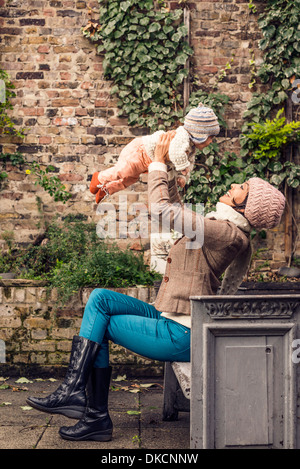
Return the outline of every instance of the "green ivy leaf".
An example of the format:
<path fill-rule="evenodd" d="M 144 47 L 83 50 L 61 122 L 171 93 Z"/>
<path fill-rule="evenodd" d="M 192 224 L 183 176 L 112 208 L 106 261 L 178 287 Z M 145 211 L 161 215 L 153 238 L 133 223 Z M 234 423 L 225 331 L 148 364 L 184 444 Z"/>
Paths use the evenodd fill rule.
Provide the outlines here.
<path fill-rule="evenodd" d="M 161 29 L 161 25 L 158 23 L 153 23 L 149 26 L 148 30 L 151 34 L 152 33 L 159 31 Z"/>
<path fill-rule="evenodd" d="M 124 1 L 120 3 L 120 9 L 125 12 L 128 10 L 131 5 L 131 1 L 127 0 L 129 1 Z"/>
<path fill-rule="evenodd" d="M 185 65 L 186 62 L 188 58 L 188 55 L 184 53 L 179 54 L 176 58 L 175 61 L 176 64 Z"/>

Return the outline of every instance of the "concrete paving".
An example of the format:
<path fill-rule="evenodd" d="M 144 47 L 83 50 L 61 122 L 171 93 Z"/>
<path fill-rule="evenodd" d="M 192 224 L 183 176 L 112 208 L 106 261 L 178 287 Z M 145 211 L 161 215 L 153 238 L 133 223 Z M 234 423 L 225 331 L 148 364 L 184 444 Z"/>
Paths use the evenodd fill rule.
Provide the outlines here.
<path fill-rule="evenodd" d="M 12 378 L 0 377 L 0 449 L 47 449 L 85 449 L 118 450 L 189 450 L 189 412 L 183 412 L 179 414 L 179 420 L 174 422 L 166 422 L 162 420 L 163 396 L 163 380 L 159 378 L 142 379 L 126 381 L 118 377 L 111 381 L 111 390 L 109 398 L 109 404 L 110 414 L 114 425 L 113 438 L 110 442 L 73 442 L 62 439 L 59 435 L 58 431 L 61 426 L 75 425 L 76 421 L 60 415 L 53 415 L 40 412 L 28 406 L 25 399 L 29 396 L 46 396 L 57 388 L 61 380 L 22 378 L 20 383 L 17 378 Z"/>

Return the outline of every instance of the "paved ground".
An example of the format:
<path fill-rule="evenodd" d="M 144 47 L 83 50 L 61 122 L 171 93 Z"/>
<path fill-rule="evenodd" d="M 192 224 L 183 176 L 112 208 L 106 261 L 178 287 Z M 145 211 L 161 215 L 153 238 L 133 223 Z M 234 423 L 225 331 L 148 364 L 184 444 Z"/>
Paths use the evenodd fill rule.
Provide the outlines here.
<path fill-rule="evenodd" d="M 63 416 L 47 414 L 28 407 L 25 400 L 29 396 L 45 396 L 52 392 L 58 387 L 60 380 L 52 381 L 48 379 L 40 380 L 30 378 L 28 383 L 23 377 L 19 383 L 17 378 L 10 378 L 5 380 L 0 376 L 0 449 L 83 449 L 120 450 L 124 449 L 181 450 L 189 449 L 189 413 L 180 413 L 178 422 L 163 422 L 162 417 L 163 393 L 162 382 L 160 378 L 134 380 L 128 381 L 120 380 L 112 381 L 109 403 L 110 414 L 114 424 L 113 441 L 103 443 L 97 442 L 72 442 L 62 439 L 57 432 L 61 426 L 72 425 L 76 422 Z"/>

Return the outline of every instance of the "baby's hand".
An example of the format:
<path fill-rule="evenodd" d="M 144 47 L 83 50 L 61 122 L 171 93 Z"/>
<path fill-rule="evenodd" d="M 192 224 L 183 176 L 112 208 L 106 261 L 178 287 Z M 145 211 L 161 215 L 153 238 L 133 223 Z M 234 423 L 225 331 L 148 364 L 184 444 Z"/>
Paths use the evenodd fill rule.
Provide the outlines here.
<path fill-rule="evenodd" d="M 186 182 L 186 178 L 183 176 L 181 176 L 177 178 L 177 185 L 182 188 L 185 186 Z"/>
<path fill-rule="evenodd" d="M 168 133 L 162 134 L 159 138 L 159 139 L 156 146 L 154 156 L 154 161 L 161 162 L 165 164 L 169 161 L 169 157 L 168 152 L 171 140 L 172 140 L 172 133 L 170 132 Z"/>

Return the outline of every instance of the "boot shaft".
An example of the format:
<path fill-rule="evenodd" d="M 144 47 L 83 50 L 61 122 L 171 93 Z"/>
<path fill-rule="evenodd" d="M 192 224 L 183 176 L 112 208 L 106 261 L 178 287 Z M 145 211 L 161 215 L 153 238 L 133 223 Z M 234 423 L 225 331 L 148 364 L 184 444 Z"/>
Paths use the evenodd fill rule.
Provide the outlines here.
<path fill-rule="evenodd" d="M 100 348 L 100 345 L 83 337 L 79 336 L 74 336 L 73 338 L 69 366 L 63 384 L 68 387 L 71 392 L 74 387 L 79 388 L 85 388 L 94 362 Z"/>
<path fill-rule="evenodd" d="M 112 371 L 112 367 L 102 368 L 95 368 L 93 367 L 90 373 L 87 386 L 87 391 L 88 407 L 90 407 L 101 412 L 106 412 L 108 408 L 108 400 L 110 384 L 111 377 Z"/>

